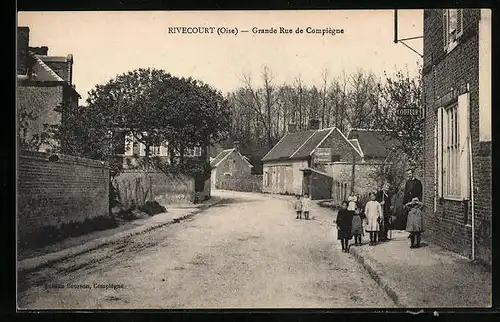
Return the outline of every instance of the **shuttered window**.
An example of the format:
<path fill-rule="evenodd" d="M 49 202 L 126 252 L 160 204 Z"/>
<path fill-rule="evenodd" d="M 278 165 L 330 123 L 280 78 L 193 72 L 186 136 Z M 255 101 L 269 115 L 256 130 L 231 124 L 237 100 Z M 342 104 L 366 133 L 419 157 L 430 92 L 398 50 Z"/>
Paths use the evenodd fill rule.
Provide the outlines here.
<path fill-rule="evenodd" d="M 471 176 L 470 167 L 470 141 L 469 93 L 458 96 L 458 102 L 447 107 L 438 109 L 436 117 L 437 121 L 435 127 L 435 148 L 436 170 L 435 176 L 437 187 L 437 197 L 441 197 L 453 199 L 470 199 L 470 193 L 471 185 L 470 180 Z"/>
<path fill-rule="evenodd" d="M 457 39 L 463 34 L 463 9 L 443 9 L 443 46 L 445 50 L 449 51 L 455 47 Z"/>

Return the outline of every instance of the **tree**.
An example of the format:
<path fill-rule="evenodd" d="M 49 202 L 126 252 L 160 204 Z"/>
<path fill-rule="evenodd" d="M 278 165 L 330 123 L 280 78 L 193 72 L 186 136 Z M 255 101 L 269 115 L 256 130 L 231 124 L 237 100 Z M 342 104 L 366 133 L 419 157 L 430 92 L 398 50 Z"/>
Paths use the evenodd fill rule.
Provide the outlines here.
<path fill-rule="evenodd" d="M 382 130 L 388 137 L 399 142 L 398 147 L 407 156 L 410 163 L 416 165 L 421 163 L 423 155 L 423 136 L 424 122 L 423 117 L 402 115 L 397 115 L 397 110 L 403 108 L 411 108 L 423 110 L 422 93 L 421 76 L 410 77 L 408 71 L 397 70 L 395 76 L 391 77 L 385 73 L 385 83 L 379 85 L 381 94 L 378 106 L 374 115 L 374 123 L 378 129 Z"/>
<path fill-rule="evenodd" d="M 350 76 L 349 80 L 351 87 L 348 94 L 347 117 L 351 128 L 372 128 L 373 114 L 377 106 L 378 94 L 378 90 L 374 75 L 371 72 L 367 73 L 359 69 L 357 72 Z"/>
<path fill-rule="evenodd" d="M 379 176 L 382 175 L 397 187 L 403 182 L 405 171 L 408 166 L 418 166 L 422 164 L 423 158 L 423 140 L 424 120 L 422 117 L 414 116 L 398 115 L 397 110 L 401 108 L 413 108 L 423 110 L 421 76 L 410 77 L 408 71 L 397 70 L 395 76 L 391 77 L 385 73 L 385 83 L 379 84 L 381 96 L 374 117 L 374 123 L 376 127 L 382 131 L 387 141 L 394 141 L 393 150 L 379 171 Z"/>
<path fill-rule="evenodd" d="M 149 161 L 149 147 L 168 141 L 170 148 L 181 154 L 179 167 L 187 171 L 198 171 L 190 166 L 185 167 L 183 155 L 186 148 L 197 146 L 207 146 L 225 137 L 229 131 L 230 119 L 230 112 L 227 102 L 218 91 L 203 83 L 189 78 L 177 78 L 162 70 L 152 69 L 137 69 L 120 75 L 103 85 L 98 85 L 88 93 L 87 106 L 72 110 L 65 107 L 65 121 L 54 129 L 53 134 L 60 141 L 72 140 L 73 144 L 61 144 L 66 152 L 87 157 L 109 161 L 115 165 L 117 147 L 123 145 L 123 134 L 128 133 L 146 146 L 146 161 Z M 203 170 L 203 177 L 207 176 L 206 170 Z M 207 165 L 203 164 L 199 167 L 205 169 Z M 116 174 L 121 169 L 117 165 Z"/>

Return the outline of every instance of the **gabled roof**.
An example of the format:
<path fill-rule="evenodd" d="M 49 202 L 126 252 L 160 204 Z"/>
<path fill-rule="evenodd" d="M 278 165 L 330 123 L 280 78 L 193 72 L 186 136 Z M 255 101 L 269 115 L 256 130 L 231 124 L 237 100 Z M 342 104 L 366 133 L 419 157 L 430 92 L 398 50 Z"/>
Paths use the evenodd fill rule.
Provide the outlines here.
<path fill-rule="evenodd" d="M 294 153 L 291 157 L 296 158 L 301 158 L 309 156 L 313 151 L 331 132 L 334 128 L 326 128 L 328 129 L 324 129 L 318 130 Z"/>
<path fill-rule="evenodd" d="M 356 147 L 335 127 L 325 129 L 304 131 L 300 132 L 288 133 L 263 157 L 262 161 L 266 161 L 288 159 L 302 159 L 311 155 L 317 147 L 321 145 L 326 138 L 335 131 L 338 131 L 346 141 L 355 151 L 359 152 Z"/>
<path fill-rule="evenodd" d="M 215 167 L 229 155 L 234 149 L 228 149 L 221 151 L 211 162 L 211 166 L 214 167 Z"/>
<path fill-rule="evenodd" d="M 362 154 L 366 157 L 373 158 L 385 158 L 389 155 L 390 151 L 394 150 L 399 144 L 396 140 L 392 138 L 387 134 L 379 130 L 367 129 L 352 129 L 348 135 L 348 139 L 353 143 L 353 140 L 357 140 L 358 145 Z"/>
<path fill-rule="evenodd" d="M 262 161 L 276 160 L 283 159 L 288 159 L 300 148 L 308 141 L 310 137 L 314 135 L 316 131 L 312 130 L 307 131 L 289 133 L 285 134 L 282 138 L 262 159 Z"/>
<path fill-rule="evenodd" d="M 33 68 L 34 72 L 36 73 L 35 80 L 45 81 L 49 81 L 66 82 L 49 67 L 39 56 L 34 54 L 30 52 L 31 57 L 35 60 L 35 64 Z"/>
<path fill-rule="evenodd" d="M 37 55 L 32 52 L 29 52 L 30 57 L 34 60 L 34 64 L 32 68 L 33 74 L 28 78 L 22 75 L 18 75 L 18 80 L 29 80 L 37 82 L 56 82 L 65 85 L 69 88 L 81 99 L 81 95 L 76 91 L 75 87 L 70 84 L 61 77 L 49 66 L 43 61 L 47 58 L 51 58 L 53 56 L 47 56 Z M 59 59 L 61 57 L 54 57 L 55 59 Z"/>
<path fill-rule="evenodd" d="M 356 139 L 349 139 L 349 140 L 354 147 L 361 156 L 362 158 L 364 157 L 363 152 L 360 145 L 358 140 Z"/>
<path fill-rule="evenodd" d="M 234 148 L 230 148 L 232 149 L 227 149 L 222 151 L 211 161 L 211 165 L 212 167 L 216 167 L 221 163 L 234 151 L 238 153 L 249 167 L 253 167 L 253 165 L 249 162 L 247 157 L 244 156 L 238 151 Z"/>

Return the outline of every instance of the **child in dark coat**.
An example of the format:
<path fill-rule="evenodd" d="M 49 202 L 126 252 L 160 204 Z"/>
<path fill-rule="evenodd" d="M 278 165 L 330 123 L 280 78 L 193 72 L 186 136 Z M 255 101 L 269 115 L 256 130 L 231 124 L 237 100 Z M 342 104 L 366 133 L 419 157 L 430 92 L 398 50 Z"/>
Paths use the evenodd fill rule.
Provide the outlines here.
<path fill-rule="evenodd" d="M 347 201 L 342 201 L 341 208 L 338 213 L 336 221 L 337 225 L 338 233 L 338 239 L 341 240 L 342 248 L 342 252 L 348 252 L 349 246 L 349 241 L 352 237 L 352 225 L 353 213 L 347 209 L 348 205 Z"/>
<path fill-rule="evenodd" d="M 363 228 L 363 221 L 364 217 L 363 215 L 361 206 L 358 204 L 356 204 L 352 221 L 352 233 L 354 237 L 355 241 L 354 245 L 357 246 L 361 246 L 362 244 L 362 236 L 364 235 Z"/>

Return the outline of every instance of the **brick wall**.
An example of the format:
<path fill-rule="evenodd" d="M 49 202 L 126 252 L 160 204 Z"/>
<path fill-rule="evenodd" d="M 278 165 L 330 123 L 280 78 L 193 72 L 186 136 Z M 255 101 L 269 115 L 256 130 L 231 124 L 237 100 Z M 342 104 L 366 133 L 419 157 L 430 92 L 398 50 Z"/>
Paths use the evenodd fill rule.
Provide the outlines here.
<path fill-rule="evenodd" d="M 26 235 L 37 232 L 43 226 L 51 226 L 60 227 L 62 223 L 82 222 L 86 219 L 101 216 L 107 216 L 109 212 L 109 166 L 101 161 L 85 159 L 58 154 L 59 160 L 55 161 L 49 161 L 50 154 L 40 152 L 20 151 L 18 163 L 18 212 L 17 216 L 18 232 L 18 239 L 22 240 Z"/>
<path fill-rule="evenodd" d="M 470 207 L 464 207 L 463 202 L 445 199 L 437 201 L 436 211 L 434 211 L 434 204 L 436 195 L 435 186 L 434 127 L 436 119 L 434 102 L 449 92 L 451 88 L 456 89 L 465 84 L 469 84 L 470 102 L 470 116 L 472 131 L 471 136 L 473 163 L 473 189 L 475 201 L 475 212 L 476 256 L 479 260 L 491 264 L 491 143 L 479 143 L 479 103 L 478 82 L 479 78 L 478 55 L 478 22 L 480 13 L 480 9 L 464 9 L 464 33 L 457 47 L 447 54 L 443 48 L 442 10 L 435 9 L 424 11 L 424 56 L 423 77 L 426 107 L 425 135 L 424 140 L 425 158 L 423 182 L 424 194 L 424 221 L 427 239 L 448 249 L 467 256 L 471 256 L 471 221 L 467 219 L 466 214 L 470 215 Z"/>
<path fill-rule="evenodd" d="M 156 201 L 165 206 L 172 204 L 193 203 L 195 200 L 195 192 L 194 179 L 184 175 L 168 175 L 162 172 L 134 170 L 125 170 L 113 179 L 112 183 L 115 189 L 118 191 L 120 204 L 125 208 L 129 208 L 135 205 L 139 206 L 148 201 Z"/>
<path fill-rule="evenodd" d="M 216 189 L 220 189 L 237 191 L 254 192 L 262 192 L 263 176 L 261 175 L 254 175 L 248 174 L 244 176 L 232 177 L 224 177 L 217 181 L 216 185 Z"/>
<path fill-rule="evenodd" d="M 17 30 L 17 75 L 26 75 L 27 62 L 29 46 L 29 27 L 18 27 Z"/>
<path fill-rule="evenodd" d="M 71 64 L 67 61 L 52 61 L 48 59 L 47 59 L 43 62 L 47 65 L 59 76 L 64 80 L 68 82 L 69 84 L 70 80 L 70 69 L 69 71 Z"/>
<path fill-rule="evenodd" d="M 61 120 L 61 114 L 53 110 L 63 102 L 63 85 L 53 86 L 46 86 L 24 85 L 20 84 L 17 88 L 17 110 L 19 111 L 23 110 L 32 112 L 35 118 L 34 120 L 29 122 L 25 137 L 29 139 L 34 135 L 44 132 L 43 124 L 58 124 Z M 47 149 L 48 145 L 43 145 L 40 150 L 43 151 Z"/>

